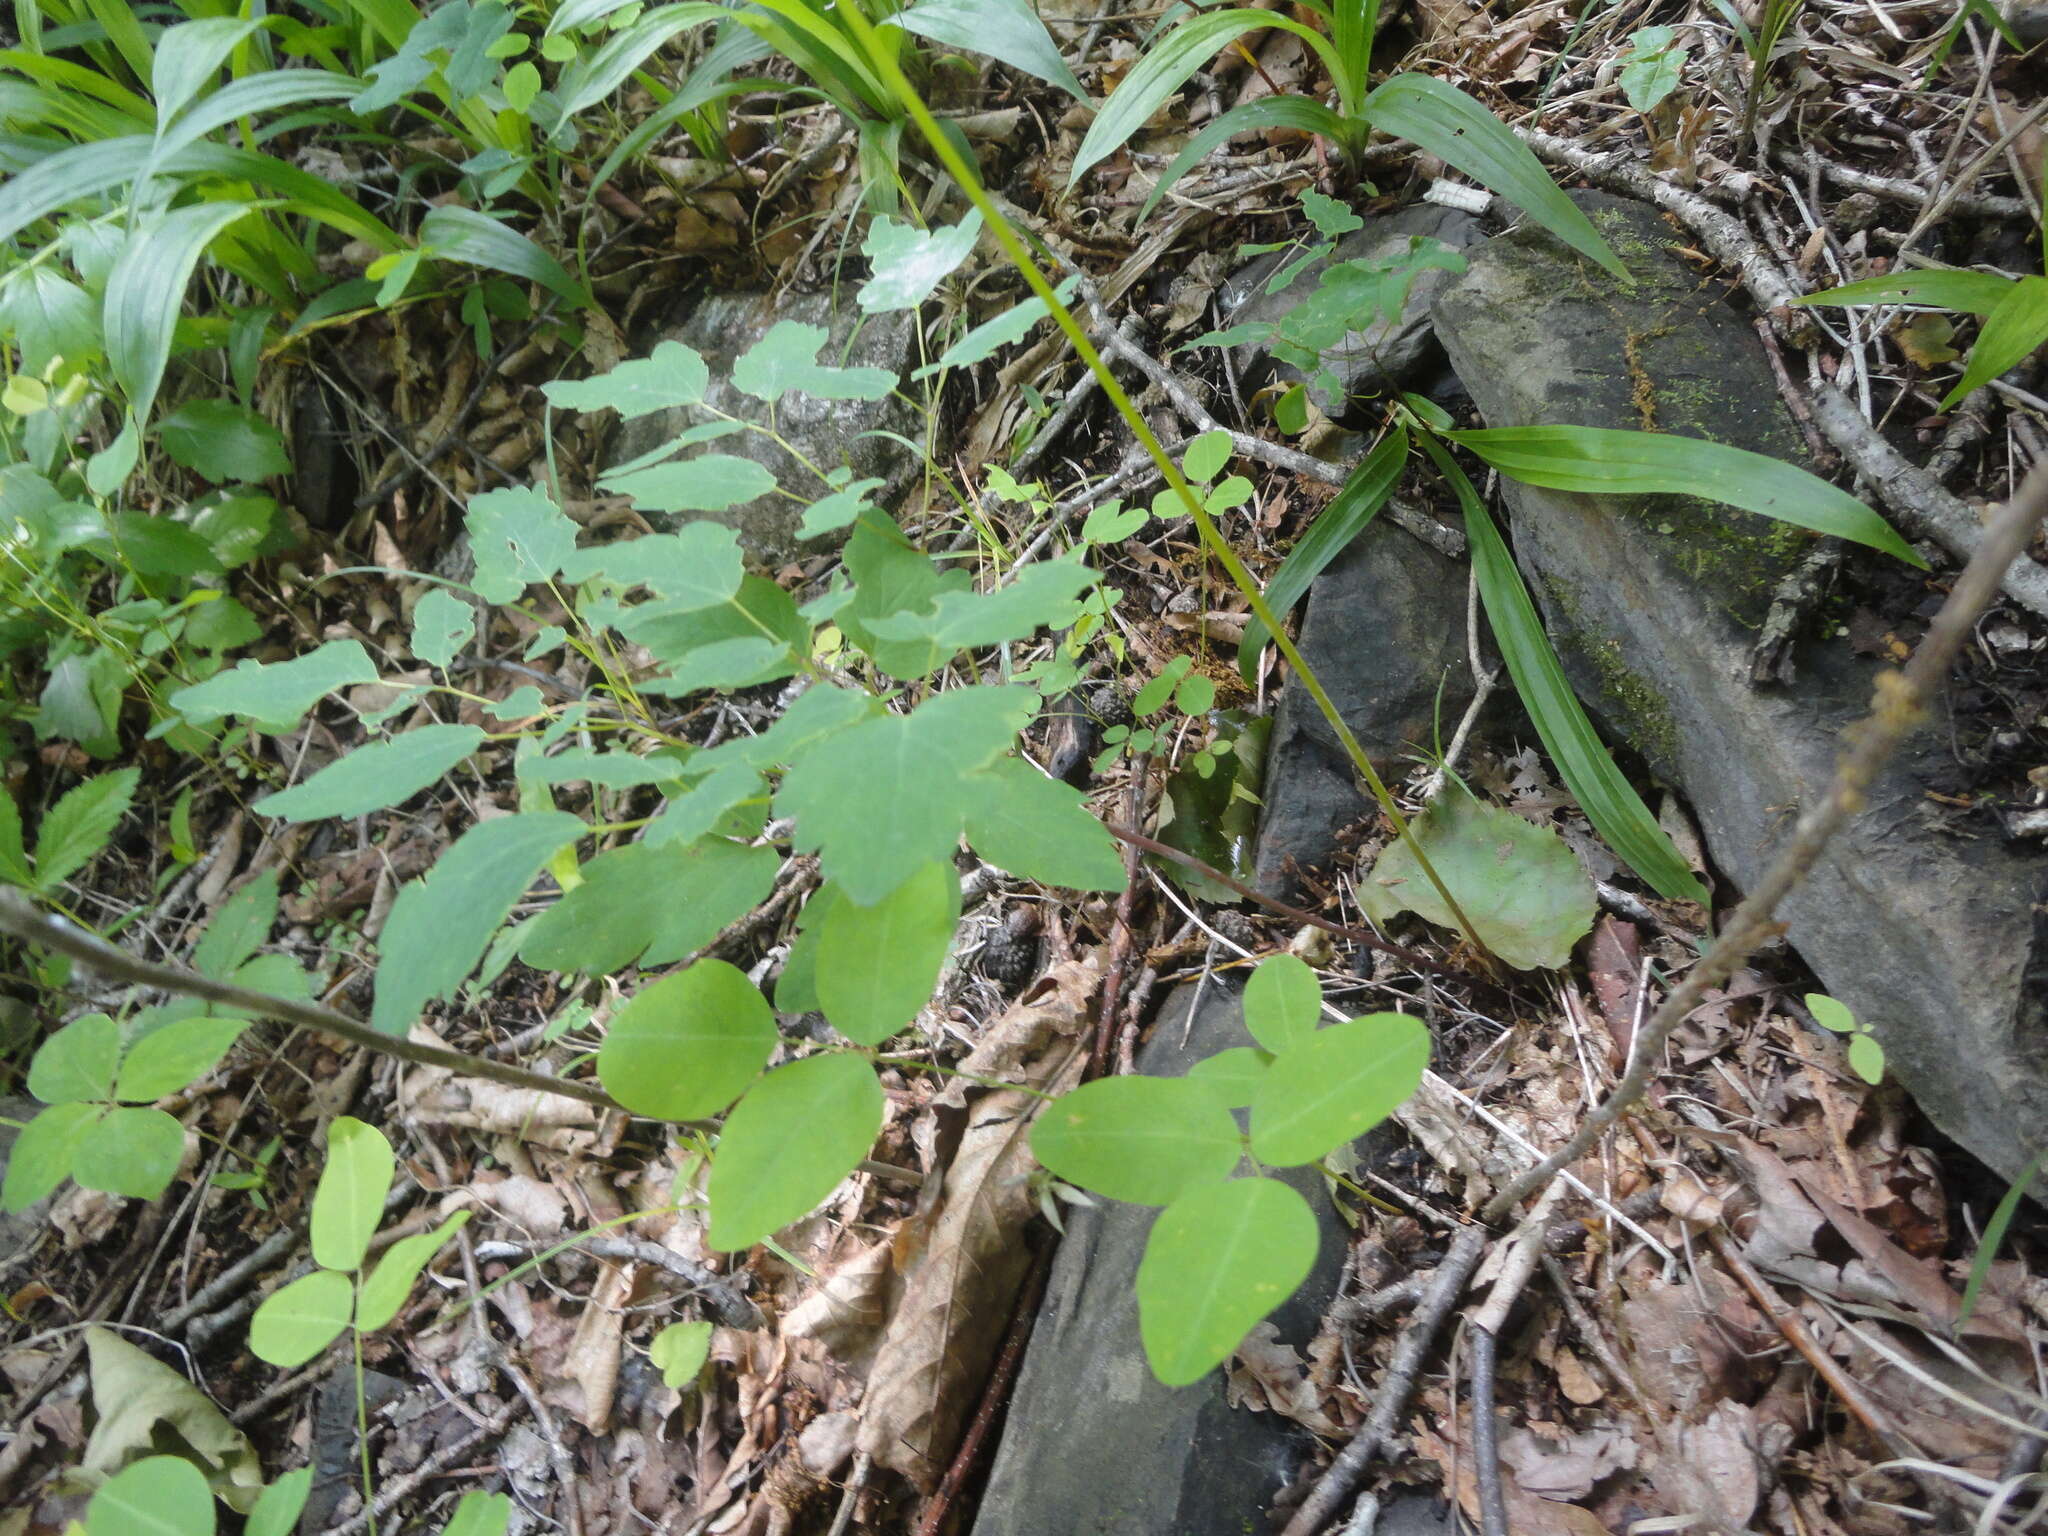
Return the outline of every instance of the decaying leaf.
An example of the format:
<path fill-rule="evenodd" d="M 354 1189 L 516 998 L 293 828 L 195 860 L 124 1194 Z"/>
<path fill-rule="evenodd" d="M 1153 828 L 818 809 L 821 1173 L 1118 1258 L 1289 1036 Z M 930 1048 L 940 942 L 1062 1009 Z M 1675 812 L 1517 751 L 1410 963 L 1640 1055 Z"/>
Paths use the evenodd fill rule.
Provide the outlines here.
<path fill-rule="evenodd" d="M 201 1390 L 176 1371 L 108 1329 L 92 1328 L 86 1334 L 93 1402 L 99 1416 L 75 1475 L 82 1486 L 96 1487 L 131 1462 L 161 1450 L 158 1434 L 194 1452 L 213 1492 L 236 1511 L 247 1512 L 261 1491 L 264 1479 L 256 1449 Z"/>
<path fill-rule="evenodd" d="M 870 1374 L 858 1445 L 878 1465 L 896 1470 L 928 1492 L 941 1475 L 1004 1329 L 1030 1259 L 1020 1235 L 1037 1210 L 1027 1138 L 1043 1098 L 1004 1088 L 975 1098 L 934 1210 L 918 1218 L 928 1223 L 921 1248 Z M 1056 1095 L 1076 1085 L 1085 1062 L 1087 1005 L 1101 978 L 1098 956 L 1058 964 L 990 1027 L 983 1044 L 966 1059 L 955 1087 L 994 1071 L 1015 1075 L 1040 1093 Z"/>

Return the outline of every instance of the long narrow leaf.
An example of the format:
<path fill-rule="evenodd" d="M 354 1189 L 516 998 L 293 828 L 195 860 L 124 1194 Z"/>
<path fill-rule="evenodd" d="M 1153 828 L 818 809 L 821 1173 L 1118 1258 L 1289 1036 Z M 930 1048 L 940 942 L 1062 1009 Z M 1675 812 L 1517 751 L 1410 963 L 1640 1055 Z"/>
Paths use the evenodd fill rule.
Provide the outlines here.
<path fill-rule="evenodd" d="M 1474 98 L 1444 81 L 1412 72 L 1390 78 L 1367 97 L 1362 112 L 1374 128 L 1412 142 L 1524 210 L 1539 225 L 1618 277 L 1627 276 L 1623 265 L 1586 216 L 1556 186 L 1537 158 L 1504 124 Z"/>
<path fill-rule="evenodd" d="M 560 262 L 525 237 L 488 215 L 455 205 L 434 207 L 421 222 L 421 240 L 440 256 L 538 282 L 571 303 L 581 305 L 589 297 Z"/>
<path fill-rule="evenodd" d="M 579 57 L 565 72 L 556 92 L 561 101 L 559 116 L 563 121 L 607 98 L 661 46 L 682 30 L 728 17 L 726 9 L 707 0 L 692 0 L 688 3 L 660 7 L 611 38 L 588 57 Z"/>
<path fill-rule="evenodd" d="M 1965 375 L 1940 403 L 1944 410 L 2024 360 L 2048 338 L 2048 277 L 2032 276 L 2010 285 L 2004 297 L 1986 319 L 1970 355 Z"/>
<path fill-rule="evenodd" d="M 1345 121 L 1329 108 L 1304 96 L 1271 96 L 1231 108 L 1200 129 L 1162 173 L 1141 208 L 1138 221 L 1146 219 L 1168 189 L 1216 147 L 1238 133 L 1273 127 L 1285 127 L 1341 141 L 1345 132 Z"/>
<path fill-rule="evenodd" d="M 686 114 L 721 99 L 752 89 L 783 90 L 783 83 L 759 78 L 726 79 L 731 70 L 771 54 L 768 43 L 749 29 L 728 23 L 673 96 L 641 122 L 612 149 L 591 181 L 590 196 L 607 184 L 620 167 L 643 151 Z"/>
<path fill-rule="evenodd" d="M 1437 439 L 1425 434 L 1421 442 L 1452 484 L 1466 517 L 1466 529 L 1480 598 L 1511 677 L 1551 759 L 1594 826 L 1617 854 L 1662 897 L 1706 903 L 1708 895 L 1606 750 L 1565 677 L 1512 556 L 1468 478 Z"/>
<path fill-rule="evenodd" d="M 43 56 L 20 50 L 0 50 L 0 67 L 16 71 L 28 78 L 80 93 L 101 101 L 142 125 L 154 123 L 155 111 L 151 101 L 100 73 L 64 59 Z"/>
<path fill-rule="evenodd" d="M 1122 147 L 1181 85 L 1228 43 L 1250 31 L 1271 26 L 1292 31 L 1309 43 L 1327 63 L 1334 65 L 1332 46 L 1319 32 L 1278 13 L 1238 8 L 1200 14 L 1177 26 L 1145 53 L 1107 100 L 1083 140 L 1073 165 L 1069 185 L 1075 185 L 1087 170 Z"/>
<path fill-rule="evenodd" d="M 363 88 L 363 81 L 325 71 L 299 69 L 261 73 L 231 83 L 199 102 L 161 133 L 145 174 L 149 174 L 175 153 L 224 125 L 243 117 L 255 118 L 302 103 L 351 97 Z"/>
<path fill-rule="evenodd" d="M 1283 617 L 1306 592 L 1315 578 L 1357 537 L 1388 500 L 1404 469 L 1409 445 L 1406 428 L 1396 427 L 1368 454 L 1282 562 L 1265 591 L 1266 600 L 1276 617 Z M 1271 636 L 1255 617 L 1249 621 L 1238 651 L 1238 668 L 1248 682 L 1252 681 L 1260 652 Z"/>
<path fill-rule="evenodd" d="M 922 0 L 889 19 L 897 26 L 935 42 L 983 54 L 1065 90 L 1079 100 L 1087 100 L 1086 93 L 1035 10 L 1024 0 Z"/>
<path fill-rule="evenodd" d="M 1961 1332 L 1973 1314 L 1992 1262 L 2016 1213 L 2021 1200 L 2048 1160 L 2048 1147 L 2044 1147 L 2026 1164 L 1995 1208 L 1978 1245 L 1954 1324 L 1955 1331 Z"/>
<path fill-rule="evenodd" d="M 104 338 L 110 367 L 137 422 L 146 420 L 170 355 L 172 338 L 189 278 L 206 246 L 231 223 L 251 210 L 243 203 L 203 203 L 171 211 L 134 227 L 108 278 L 103 307 Z"/>
<path fill-rule="evenodd" d="M 259 25 L 256 21 L 222 17 L 209 17 L 169 28 L 159 35 L 150 76 L 151 88 L 156 100 L 157 122 L 160 133 L 210 83 L 230 53 Z"/>
<path fill-rule="evenodd" d="M 1924 569 L 1926 564 L 1883 519 L 1851 495 L 1782 460 L 1711 441 L 1667 434 L 1565 425 L 1542 425 L 1533 427 L 1476 429 L 1447 434 L 1504 474 L 1531 485 L 1586 494 L 1675 494 L 1705 497 L 1807 529 L 1865 544 Z"/>
<path fill-rule="evenodd" d="M 1993 312 L 2016 285 L 2013 280 L 1994 274 L 1956 270 L 1911 270 L 1863 280 L 1796 299 L 1798 305 L 1851 307 L 1897 303 L 1921 304 L 1982 315 Z"/>

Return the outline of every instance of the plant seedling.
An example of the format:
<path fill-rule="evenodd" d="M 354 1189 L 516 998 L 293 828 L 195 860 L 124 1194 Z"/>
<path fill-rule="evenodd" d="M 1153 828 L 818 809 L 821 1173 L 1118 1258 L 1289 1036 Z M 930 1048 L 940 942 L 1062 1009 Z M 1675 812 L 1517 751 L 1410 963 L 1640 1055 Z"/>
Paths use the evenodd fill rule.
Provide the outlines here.
<path fill-rule="evenodd" d="M 1847 1053 L 1850 1066 L 1863 1080 L 1872 1085 L 1881 1083 L 1885 1074 L 1885 1053 L 1868 1024 L 1856 1019 L 1851 1010 L 1837 1000 L 1822 994 L 1808 994 L 1805 1002 L 1815 1022 L 1831 1032 L 1847 1036 Z"/>

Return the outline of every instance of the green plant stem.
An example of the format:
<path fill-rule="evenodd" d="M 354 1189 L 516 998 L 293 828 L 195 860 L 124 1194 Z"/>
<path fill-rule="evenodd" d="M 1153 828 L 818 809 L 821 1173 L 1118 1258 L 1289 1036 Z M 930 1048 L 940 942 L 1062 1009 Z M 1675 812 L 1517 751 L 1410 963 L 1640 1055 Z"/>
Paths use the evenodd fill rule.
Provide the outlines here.
<path fill-rule="evenodd" d="M 105 975 L 129 983 L 194 997 L 297 1026 L 323 1031 L 359 1046 L 413 1062 L 522 1089 L 558 1095 L 608 1110 L 626 1111 L 602 1089 L 573 1079 L 555 1078 L 487 1058 L 385 1034 L 322 1004 L 277 997 L 213 979 L 183 968 L 141 961 L 82 928 L 39 912 L 22 892 L 0 889 L 0 933 L 61 953 Z"/>
<path fill-rule="evenodd" d="M 858 36 L 879 73 L 914 120 L 935 155 L 980 212 L 1010 261 L 1041 301 L 1194 521 L 1202 544 L 1223 567 L 1337 737 L 1353 767 L 1444 902 L 1467 942 L 1483 957 L 1491 954 L 1428 857 L 1350 727 L 1263 597 L 1257 583 L 1209 516 L 1196 492 L 1166 452 L 1113 373 L 980 181 L 881 44 L 871 23 L 850 5 L 842 12 L 848 28 Z"/>

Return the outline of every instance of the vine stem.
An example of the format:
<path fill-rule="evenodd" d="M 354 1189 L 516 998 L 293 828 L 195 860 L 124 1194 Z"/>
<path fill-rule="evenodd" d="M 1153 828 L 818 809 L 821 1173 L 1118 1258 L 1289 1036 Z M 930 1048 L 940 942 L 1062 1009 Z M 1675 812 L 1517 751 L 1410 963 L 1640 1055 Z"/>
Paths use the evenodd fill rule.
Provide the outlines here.
<path fill-rule="evenodd" d="M 293 1025 L 322 1031 L 351 1043 L 417 1064 L 493 1081 L 511 1087 L 570 1098 L 603 1109 L 628 1112 L 600 1087 L 569 1079 L 556 1078 L 484 1057 L 386 1034 L 325 1005 L 273 996 L 212 978 L 184 968 L 143 961 L 63 919 L 40 913 L 24 894 L 14 889 L 0 889 L 0 932 L 60 953 L 121 981 L 209 1001 Z"/>
<path fill-rule="evenodd" d="M 1190 483 L 1167 453 L 1087 334 L 982 184 L 980 178 L 943 131 L 859 7 L 848 4 L 838 12 L 869 55 L 869 62 L 908 112 L 935 155 L 987 223 L 1007 257 L 1039 299 L 1192 518 L 1203 546 L 1225 571 L 1338 738 L 1350 763 L 1444 902 L 1465 939 L 1481 957 L 1491 953 L 1437 871 L 1347 722 L 1272 610 L 1256 582 L 1209 515 Z"/>

